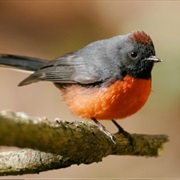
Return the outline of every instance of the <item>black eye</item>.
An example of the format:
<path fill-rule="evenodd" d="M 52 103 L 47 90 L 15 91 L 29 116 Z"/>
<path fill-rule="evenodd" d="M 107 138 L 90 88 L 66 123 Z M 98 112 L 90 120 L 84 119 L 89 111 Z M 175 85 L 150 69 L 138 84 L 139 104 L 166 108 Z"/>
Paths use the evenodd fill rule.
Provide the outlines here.
<path fill-rule="evenodd" d="M 130 51 L 130 57 L 134 59 L 138 57 L 138 53 L 136 51 L 132 51 L 131 53 Z"/>

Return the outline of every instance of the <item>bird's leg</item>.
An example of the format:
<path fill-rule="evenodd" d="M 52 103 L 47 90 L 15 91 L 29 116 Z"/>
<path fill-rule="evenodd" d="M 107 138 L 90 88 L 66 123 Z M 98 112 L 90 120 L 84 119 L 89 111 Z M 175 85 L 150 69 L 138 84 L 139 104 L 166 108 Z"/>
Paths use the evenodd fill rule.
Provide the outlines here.
<path fill-rule="evenodd" d="M 115 120 L 112 120 L 113 124 L 118 128 L 118 133 L 121 134 L 130 134 L 124 130 Z"/>
<path fill-rule="evenodd" d="M 112 141 L 115 145 L 116 144 L 114 135 L 109 132 L 99 121 L 98 122 L 96 118 L 91 118 L 98 126 L 100 130 L 104 132 Z"/>
<path fill-rule="evenodd" d="M 113 124 L 118 128 L 118 132 L 119 134 L 123 134 L 125 138 L 126 136 L 129 140 L 132 146 L 133 144 L 134 146 L 134 141 L 131 135 L 126 131 L 114 120 L 112 120 Z"/>

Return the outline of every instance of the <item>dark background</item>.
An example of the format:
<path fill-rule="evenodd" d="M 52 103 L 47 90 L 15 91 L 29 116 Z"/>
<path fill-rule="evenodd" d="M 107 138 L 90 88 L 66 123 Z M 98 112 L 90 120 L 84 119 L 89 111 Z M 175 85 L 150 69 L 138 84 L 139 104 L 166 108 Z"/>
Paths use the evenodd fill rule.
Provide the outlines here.
<path fill-rule="evenodd" d="M 128 33 L 134 30 L 143 30 L 151 36 L 156 48 L 157 56 L 161 58 L 163 62 L 155 65 L 152 76 L 153 78 L 153 86 L 151 96 L 143 109 L 133 116 L 124 121 L 120 121 L 121 125 L 129 132 L 155 134 L 165 134 L 169 135 L 170 141 L 167 145 L 161 157 L 153 158 L 122 156 L 110 156 L 103 159 L 103 162 L 77 166 L 75 165 L 65 169 L 44 172 L 37 175 L 28 175 L 22 176 L 28 178 L 129 178 L 171 178 L 180 177 L 180 143 L 179 139 L 180 135 L 180 53 L 179 49 L 180 45 L 180 1 L 76 1 L 17 1 L 0 1 L 0 53 L 8 53 L 32 56 L 51 60 L 65 53 L 76 50 L 93 41 L 110 37 L 115 35 Z M 56 116 L 68 121 L 81 120 L 83 119 L 72 116 L 59 95 L 59 91 L 50 83 L 39 83 L 24 87 L 18 88 L 17 84 L 28 75 L 2 68 L 0 71 L 0 110 L 5 109 L 11 109 L 17 111 L 23 111 L 33 116 L 45 116 L 53 120 Z M 110 131 L 115 132 L 116 128 L 108 121 L 101 121 Z"/>

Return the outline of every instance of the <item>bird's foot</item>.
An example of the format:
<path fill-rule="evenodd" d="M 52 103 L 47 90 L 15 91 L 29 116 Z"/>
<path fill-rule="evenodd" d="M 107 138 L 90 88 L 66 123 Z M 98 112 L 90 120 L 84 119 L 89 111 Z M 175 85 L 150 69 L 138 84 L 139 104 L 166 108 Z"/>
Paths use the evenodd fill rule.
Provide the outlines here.
<path fill-rule="evenodd" d="M 97 118 L 92 118 L 93 121 L 98 125 L 99 129 L 107 135 L 111 140 L 114 144 L 116 144 L 116 140 L 115 136 L 108 131 L 100 122 L 95 119 Z"/>
<path fill-rule="evenodd" d="M 124 137 L 128 139 L 131 145 L 134 146 L 134 140 L 130 134 L 126 131 L 114 120 L 111 121 L 115 124 L 114 125 L 118 128 L 118 133 L 123 135 Z"/>

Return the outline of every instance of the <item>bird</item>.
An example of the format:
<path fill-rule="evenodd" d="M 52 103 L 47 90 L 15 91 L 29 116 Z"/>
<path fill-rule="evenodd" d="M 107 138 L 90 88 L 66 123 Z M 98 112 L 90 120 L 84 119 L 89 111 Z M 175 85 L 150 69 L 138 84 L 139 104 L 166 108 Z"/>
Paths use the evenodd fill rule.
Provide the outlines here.
<path fill-rule="evenodd" d="M 127 34 L 119 35 L 105 39 L 96 41 L 89 44 L 76 51 L 68 53 L 50 61 L 32 57 L 8 54 L 0 54 L 0 65 L 11 67 L 33 72 L 29 76 L 19 83 L 19 86 L 22 86 L 41 81 L 50 81 L 62 92 L 64 100 L 73 114 L 83 118 L 93 120 L 99 127 L 103 131 L 113 140 L 111 133 L 98 121 L 103 120 L 111 120 L 117 127 L 121 133 L 126 131 L 115 121 L 131 116 L 142 108 L 146 102 L 151 92 L 152 84 L 151 72 L 155 63 L 161 62 L 161 59 L 156 56 L 154 45 L 150 36 L 143 31 L 133 31 Z"/>

